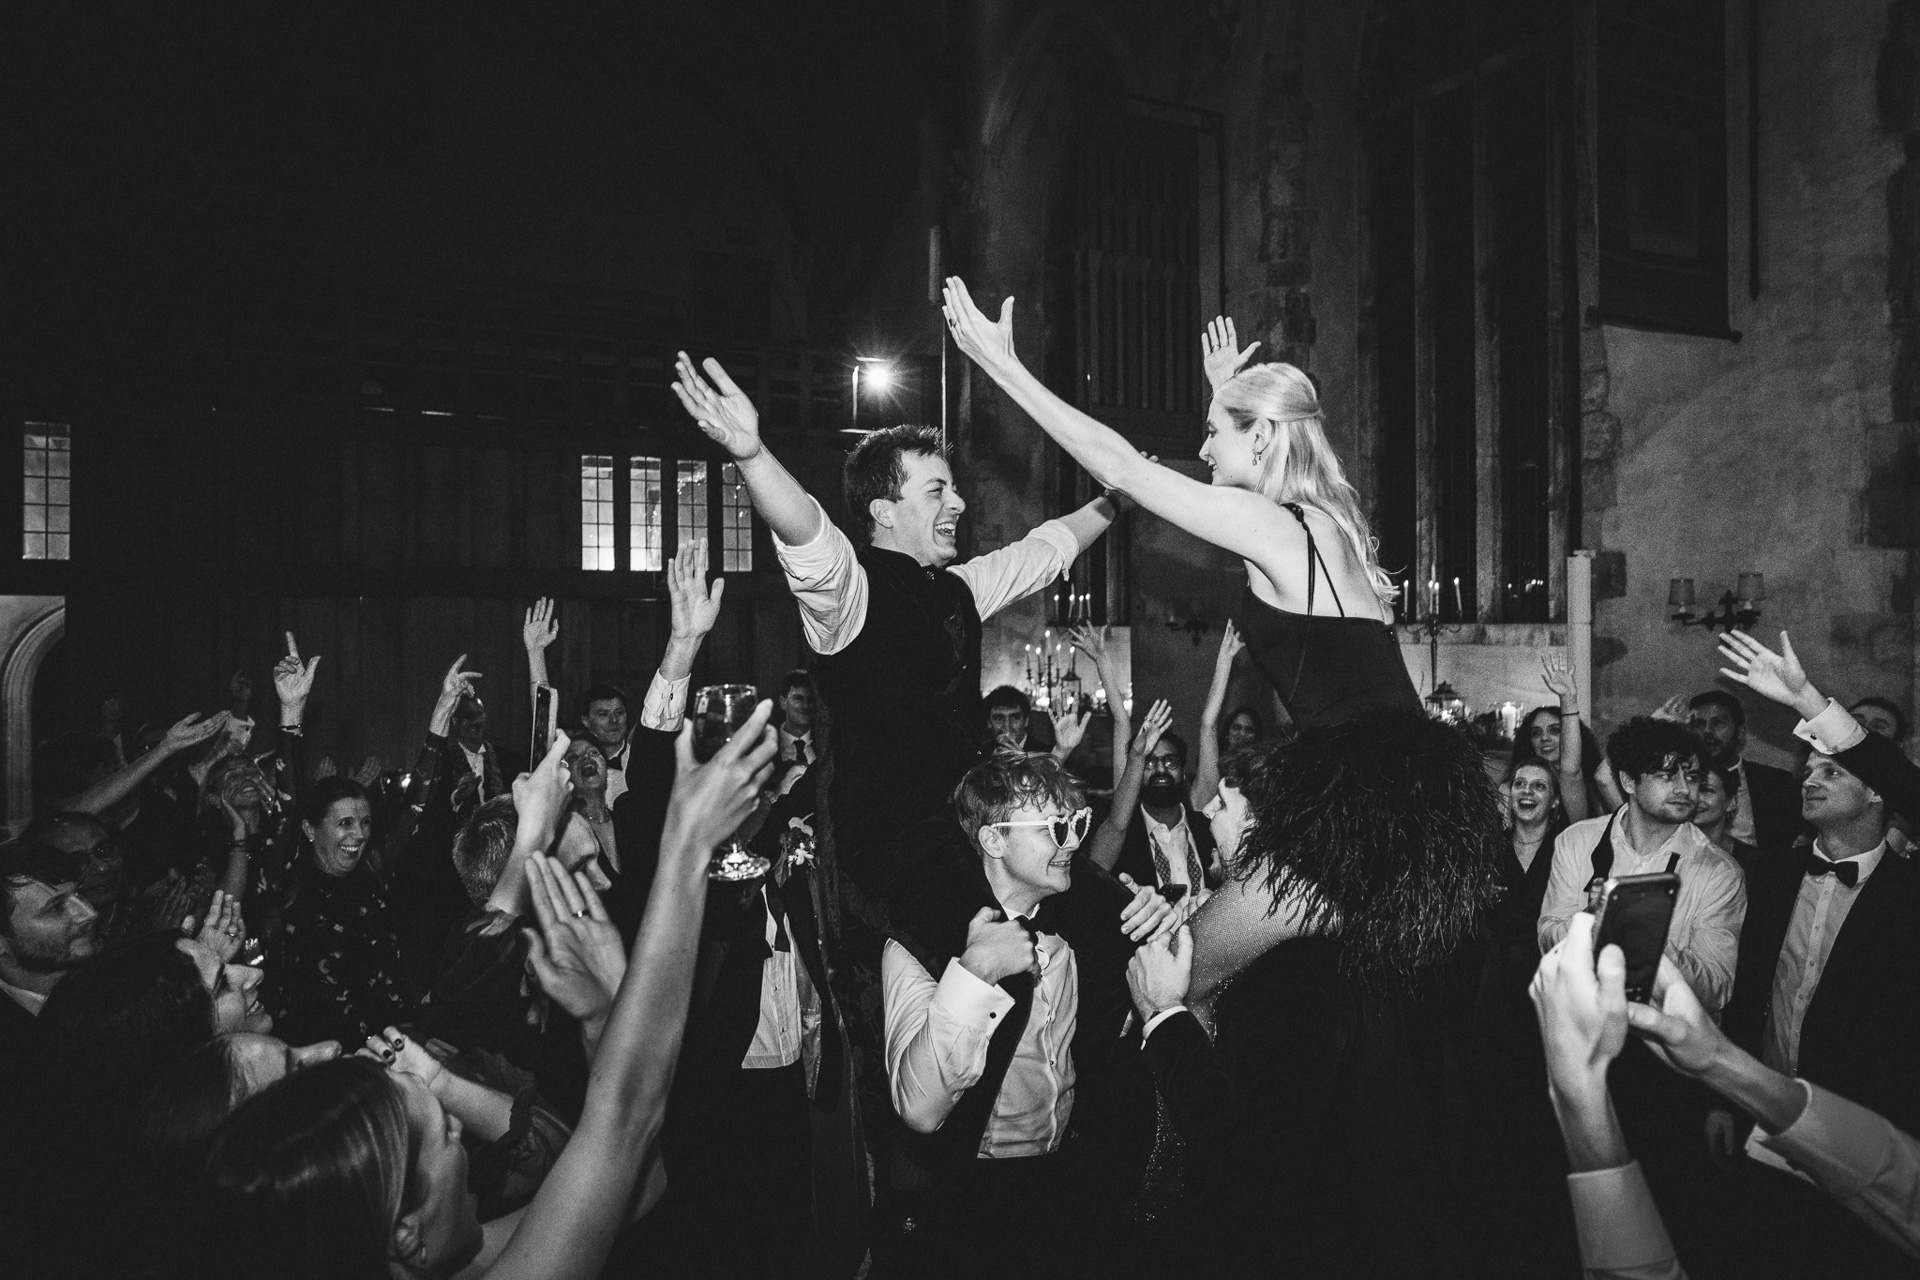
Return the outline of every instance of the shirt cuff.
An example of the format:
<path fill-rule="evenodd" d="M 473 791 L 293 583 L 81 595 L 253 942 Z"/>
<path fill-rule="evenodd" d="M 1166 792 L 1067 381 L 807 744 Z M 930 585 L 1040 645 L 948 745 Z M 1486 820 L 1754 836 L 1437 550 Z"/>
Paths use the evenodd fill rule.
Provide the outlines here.
<path fill-rule="evenodd" d="M 1142 1040 L 1143 1044 L 1158 1026 L 1175 1014 L 1188 1011 L 1185 1005 L 1175 1005 L 1157 1012 L 1144 1025 L 1142 1031 Z"/>
<path fill-rule="evenodd" d="M 1855 1162 L 1862 1162 L 1866 1168 L 1878 1167 L 1886 1141 L 1887 1122 L 1876 1114 L 1796 1077 L 1807 1099 L 1804 1108 L 1794 1122 L 1779 1134 L 1769 1135 L 1757 1127 L 1754 1134 L 1762 1146 L 1789 1160 L 1794 1168 L 1821 1172 L 1820 1186 L 1843 1199 L 1866 1188 L 1872 1180 Z"/>
<path fill-rule="evenodd" d="M 1028 536 L 1043 541 L 1053 548 L 1060 558 L 1060 568 L 1055 577 L 1065 576 L 1080 553 L 1079 542 L 1067 525 L 1059 519 L 1051 519 L 1034 528 Z"/>
<path fill-rule="evenodd" d="M 949 961 L 937 987 L 934 1003 L 958 1024 L 976 1027 L 995 1026 L 1004 1014 L 1014 1007 L 1015 1000 L 998 986 L 986 983 L 973 974 L 955 957 Z"/>
<path fill-rule="evenodd" d="M 1616 1168 L 1570 1173 L 1567 1179 L 1577 1229 L 1582 1264 L 1590 1273 L 1653 1267 L 1674 1260 L 1675 1252 L 1637 1161 Z"/>
<path fill-rule="evenodd" d="M 1830 699 L 1825 709 L 1809 720 L 1802 720 L 1795 727 L 1794 734 L 1806 741 L 1822 754 L 1832 756 L 1857 745 L 1865 739 L 1867 731 L 1836 699 Z"/>
<path fill-rule="evenodd" d="M 656 672 L 651 682 L 644 701 L 640 721 L 643 727 L 659 731 L 674 732 L 678 730 L 683 717 L 690 676 L 668 681 Z"/>

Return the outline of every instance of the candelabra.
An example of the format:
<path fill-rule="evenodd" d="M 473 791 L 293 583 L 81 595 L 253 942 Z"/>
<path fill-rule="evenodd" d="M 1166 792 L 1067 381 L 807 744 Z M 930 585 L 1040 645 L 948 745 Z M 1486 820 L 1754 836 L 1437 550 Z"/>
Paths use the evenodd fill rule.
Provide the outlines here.
<path fill-rule="evenodd" d="M 1750 630 L 1761 619 L 1759 604 L 1767 598 L 1763 574 L 1759 572 L 1743 572 L 1738 575 L 1737 587 L 1723 593 L 1716 608 L 1701 613 L 1697 611 L 1695 600 L 1695 580 L 1691 578 L 1671 578 L 1668 605 L 1671 619 L 1683 627 L 1700 626 L 1712 631 Z"/>

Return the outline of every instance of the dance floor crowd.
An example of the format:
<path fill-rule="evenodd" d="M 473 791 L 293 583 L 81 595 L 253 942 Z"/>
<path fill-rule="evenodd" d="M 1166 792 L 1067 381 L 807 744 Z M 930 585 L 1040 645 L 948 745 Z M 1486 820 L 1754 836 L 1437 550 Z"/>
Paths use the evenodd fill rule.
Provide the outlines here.
<path fill-rule="evenodd" d="M 266 713 L 243 676 L 216 713 L 51 738 L 35 751 L 39 812 L 0 851 L 0 1273 L 12 1276 L 1444 1277 L 1912 1275 L 1920 1249 L 1920 956 L 1919 784 L 1901 708 L 1880 696 L 1832 699 L 1791 649 L 1730 631 L 1691 687 L 1596 734 L 1573 671 L 1556 655 L 1505 759 L 1423 712 L 1392 629 L 1396 593 L 1301 370 L 1254 361 L 1224 319 L 1206 331 L 1208 484 L 1163 467 L 1047 389 L 1014 354 L 1011 302 L 990 320 L 951 279 L 944 312 L 958 348 L 1106 491 L 997 551 L 957 558 L 964 497 L 935 430 L 876 430 L 848 454 L 838 525 L 766 447 L 753 404 L 716 362 L 680 357 L 673 390 L 704 434 L 736 465 L 775 545 L 811 656 L 747 711 L 689 686 L 724 593 L 696 542 L 667 565 L 673 626 L 656 668 L 558 692 L 560 731 L 534 760 L 501 745 L 464 654 L 450 660 L 410 769 L 312 759 L 302 736 L 308 706 L 330 696 L 324 659 L 287 634 Z M 1248 574 L 1189 745 L 1163 701 L 1132 714 L 1106 635 L 1083 625 L 1072 636 L 1105 688 L 1111 741 L 1095 744 L 1084 708 L 1043 713 L 1017 688 L 982 689 L 982 620 L 1052 584 L 1134 504 L 1243 559 Z M 1764 700 L 1797 714 L 1798 775 L 1747 759 L 1746 711 Z M 1665 886 L 1665 936 L 1617 935 L 1595 921 L 1637 886 Z M 560 628 L 548 599 L 527 607 L 521 637 L 537 696 Z M 1238 662 L 1271 688 L 1284 717 L 1225 702 Z"/>

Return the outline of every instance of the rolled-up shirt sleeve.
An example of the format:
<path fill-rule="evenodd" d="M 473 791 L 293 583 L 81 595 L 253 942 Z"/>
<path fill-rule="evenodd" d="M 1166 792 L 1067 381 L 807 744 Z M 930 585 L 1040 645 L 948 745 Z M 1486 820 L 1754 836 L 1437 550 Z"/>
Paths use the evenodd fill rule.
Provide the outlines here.
<path fill-rule="evenodd" d="M 1808 1103 L 1794 1123 L 1777 1135 L 1759 1135 L 1760 1144 L 1780 1154 L 1868 1226 L 1911 1257 L 1920 1257 L 1920 1143 L 1878 1114 L 1801 1079 Z"/>
<path fill-rule="evenodd" d="M 1019 541 L 954 567 L 953 572 L 964 580 L 972 592 L 978 612 L 983 620 L 1065 574 L 1079 554 L 1078 542 L 1064 522 L 1052 519 L 1037 527 Z"/>
<path fill-rule="evenodd" d="M 1686 1280 L 1663 1222 L 1637 1161 L 1615 1168 L 1568 1174 L 1568 1184 L 1575 1220 L 1584 1275 L 1599 1280 Z"/>
<path fill-rule="evenodd" d="M 814 505 L 820 521 L 820 532 L 806 544 L 788 545 L 774 535 L 774 546 L 789 588 L 799 606 L 803 630 L 811 649 L 824 656 L 841 651 L 858 636 L 865 622 L 868 600 L 868 580 L 849 539 L 826 515 L 815 498 Z"/>
<path fill-rule="evenodd" d="M 1548 887 L 1542 899 L 1542 912 L 1537 925 L 1537 940 L 1543 953 L 1558 943 L 1565 934 L 1571 916 L 1587 908 L 1586 884 L 1592 878 L 1591 855 L 1598 838 L 1584 829 L 1584 824 L 1576 824 L 1558 836 L 1554 846 Z"/>
<path fill-rule="evenodd" d="M 1681 970 L 1703 1007 L 1712 1014 L 1723 1009 L 1731 993 L 1737 962 L 1739 937 L 1747 906 L 1745 879 L 1736 861 L 1714 849 L 1708 856 L 1695 858 L 1681 871 L 1682 887 L 1675 906 L 1674 924 L 1669 933 L 1667 953 Z"/>
<path fill-rule="evenodd" d="M 978 1081 L 983 1073 L 989 1040 L 1015 1002 L 1005 991 L 974 976 L 955 957 L 937 981 L 898 942 L 887 942 L 882 963 L 886 1055 L 891 1101 L 902 1120 L 916 1132 L 931 1133 L 940 1128 L 964 1091 Z"/>

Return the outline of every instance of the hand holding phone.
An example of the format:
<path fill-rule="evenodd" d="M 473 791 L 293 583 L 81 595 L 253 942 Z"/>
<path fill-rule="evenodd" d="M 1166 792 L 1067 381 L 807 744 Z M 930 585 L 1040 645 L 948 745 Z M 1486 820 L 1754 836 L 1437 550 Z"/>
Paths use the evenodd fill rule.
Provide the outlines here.
<path fill-rule="evenodd" d="M 1593 948 L 1596 961 L 1604 946 L 1619 945 L 1625 958 L 1627 1000 L 1643 1004 L 1650 1001 L 1680 883 L 1677 873 L 1658 873 L 1646 875 L 1609 878 L 1601 888 Z"/>

